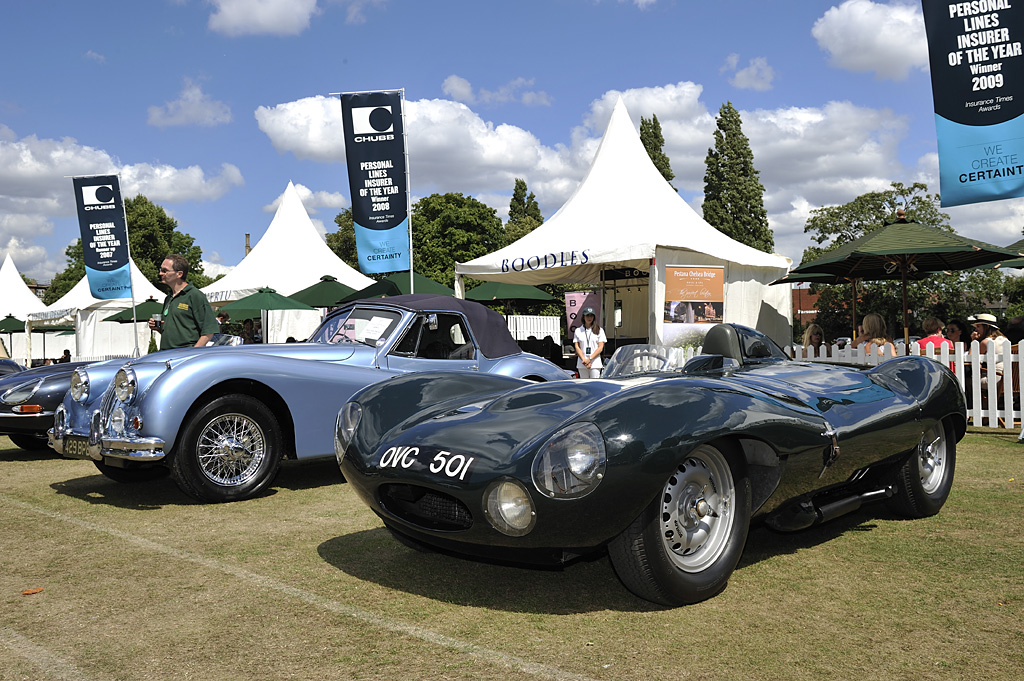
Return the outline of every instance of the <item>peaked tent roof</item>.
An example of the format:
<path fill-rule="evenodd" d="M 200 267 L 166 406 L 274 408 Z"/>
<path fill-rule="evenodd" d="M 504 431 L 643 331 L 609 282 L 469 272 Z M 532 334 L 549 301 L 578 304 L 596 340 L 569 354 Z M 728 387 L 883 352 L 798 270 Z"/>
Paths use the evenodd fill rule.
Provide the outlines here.
<path fill-rule="evenodd" d="M 466 263 L 456 263 L 456 273 L 478 279 L 528 284 L 582 282 L 598 282 L 603 265 L 647 270 L 658 246 L 689 250 L 741 265 L 788 269 L 792 261 L 782 256 L 764 253 L 732 239 L 709 225 L 676 193 L 650 160 L 623 102 L 619 96 L 591 167 L 573 194 L 553 216 L 532 232 L 504 248 Z"/>
<path fill-rule="evenodd" d="M 23 320 L 31 313 L 42 311 L 46 306 L 27 286 L 9 253 L 7 253 L 0 269 L 0 318 L 9 314 Z"/>
<path fill-rule="evenodd" d="M 212 303 L 234 301 L 257 292 L 259 288 L 273 288 L 285 295 L 290 295 L 317 283 L 323 275 L 332 275 L 341 283 L 357 291 L 368 286 L 374 281 L 350 267 L 329 248 L 312 223 L 293 184 L 289 182 L 281 202 L 269 227 L 259 241 L 234 269 L 223 278 L 202 289 Z"/>
<path fill-rule="evenodd" d="M 99 299 L 94 297 L 90 290 L 87 277 L 83 276 L 74 287 L 58 300 L 44 309 L 28 316 L 34 324 L 48 323 L 67 318 L 72 319 L 79 310 L 91 308 L 131 308 L 130 298 L 110 299 Z M 162 301 L 166 295 L 158 289 L 142 274 L 132 260 L 130 264 L 134 299 L 137 304 L 151 297 Z"/>

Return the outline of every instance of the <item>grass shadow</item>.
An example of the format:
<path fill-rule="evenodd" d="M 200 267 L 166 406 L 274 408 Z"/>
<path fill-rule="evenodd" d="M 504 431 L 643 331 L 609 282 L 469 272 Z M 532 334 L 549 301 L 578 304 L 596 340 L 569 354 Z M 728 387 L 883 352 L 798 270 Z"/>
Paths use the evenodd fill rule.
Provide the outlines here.
<path fill-rule="evenodd" d="M 53 450 L 49 448 L 33 450 L 28 450 L 22 449 L 12 444 L 8 447 L 0 448 L 0 461 L 25 462 L 52 460 L 59 460 L 63 458 Z"/>
<path fill-rule="evenodd" d="M 579 559 L 561 567 L 547 568 L 486 561 L 442 552 L 417 551 L 400 544 L 385 527 L 339 536 L 319 544 L 318 553 L 325 562 L 353 577 L 388 588 L 442 602 L 503 611 L 539 614 L 570 614 L 605 611 L 640 612 L 658 611 L 665 608 L 635 597 L 620 583 L 607 557 L 603 553 L 588 559 Z"/>
<path fill-rule="evenodd" d="M 893 519 L 897 517 L 889 512 L 883 504 L 875 504 L 863 508 L 825 523 L 812 526 L 806 529 L 794 532 L 778 532 L 759 522 L 751 526 L 744 552 L 737 567 L 737 571 L 776 556 L 791 554 L 827 543 L 848 532 L 869 532 L 877 527 L 875 521 Z"/>

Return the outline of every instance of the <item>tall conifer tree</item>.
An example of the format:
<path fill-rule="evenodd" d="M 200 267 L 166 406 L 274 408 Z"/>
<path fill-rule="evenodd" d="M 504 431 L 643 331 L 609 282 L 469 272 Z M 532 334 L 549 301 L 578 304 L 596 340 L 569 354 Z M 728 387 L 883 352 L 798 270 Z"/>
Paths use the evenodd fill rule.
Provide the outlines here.
<path fill-rule="evenodd" d="M 671 167 L 669 157 L 663 152 L 664 140 L 661 127 L 656 115 L 652 115 L 652 119 L 646 119 L 641 116 L 640 131 L 640 138 L 651 160 L 662 175 L 671 186 L 671 180 L 675 177 Z"/>
<path fill-rule="evenodd" d="M 759 179 L 748 140 L 742 131 L 740 113 L 728 102 L 721 107 L 714 136 L 714 148 L 709 148 L 706 159 L 705 190 L 702 216 L 708 223 L 735 240 L 771 254 L 774 250 L 774 238 L 768 222 L 763 200 L 764 188 Z"/>

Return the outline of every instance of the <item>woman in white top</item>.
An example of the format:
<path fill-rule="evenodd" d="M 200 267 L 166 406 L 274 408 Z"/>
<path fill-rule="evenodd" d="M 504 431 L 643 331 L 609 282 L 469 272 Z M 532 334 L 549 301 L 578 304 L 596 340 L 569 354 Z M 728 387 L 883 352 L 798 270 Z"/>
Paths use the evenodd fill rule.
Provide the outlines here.
<path fill-rule="evenodd" d="M 603 367 L 601 355 L 607 340 L 605 334 L 596 321 L 596 316 L 593 308 L 588 307 L 583 310 L 583 324 L 574 331 L 574 346 L 578 357 L 577 368 L 581 378 L 599 378 Z"/>

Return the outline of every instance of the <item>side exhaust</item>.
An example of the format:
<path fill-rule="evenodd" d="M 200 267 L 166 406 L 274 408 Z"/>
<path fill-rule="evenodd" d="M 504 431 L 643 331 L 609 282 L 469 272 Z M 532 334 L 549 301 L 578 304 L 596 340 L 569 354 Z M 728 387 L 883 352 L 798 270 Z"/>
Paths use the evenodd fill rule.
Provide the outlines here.
<path fill-rule="evenodd" d="M 895 489 L 892 484 L 881 488 L 836 499 L 824 504 L 816 505 L 812 499 L 800 499 L 783 506 L 764 520 L 768 526 L 778 531 L 785 532 L 799 531 L 818 523 L 827 522 L 841 516 L 858 510 L 866 503 L 880 501 L 893 496 Z"/>

